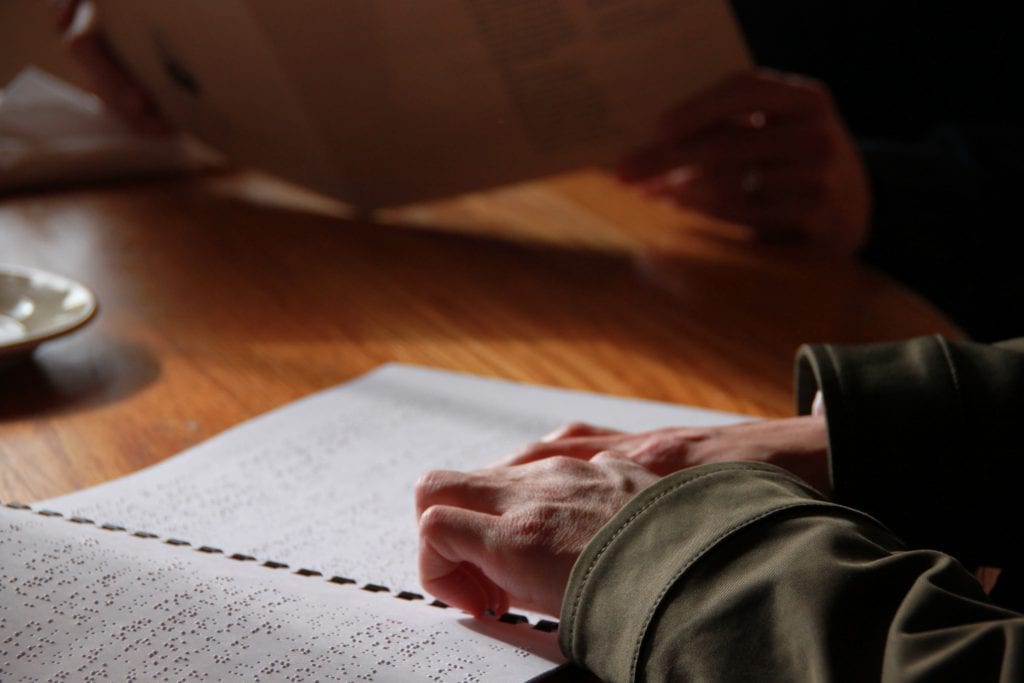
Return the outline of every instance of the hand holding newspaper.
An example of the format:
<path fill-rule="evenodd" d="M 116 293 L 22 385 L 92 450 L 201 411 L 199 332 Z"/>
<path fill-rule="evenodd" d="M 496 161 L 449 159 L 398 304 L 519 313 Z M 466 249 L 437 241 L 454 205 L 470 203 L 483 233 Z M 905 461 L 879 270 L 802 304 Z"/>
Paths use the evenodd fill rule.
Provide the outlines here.
<path fill-rule="evenodd" d="M 559 0 L 446 0 L 368 3 L 355 0 L 300 0 L 288 3 L 257 0 L 155 2 L 151 0 L 99 0 L 101 21 L 113 48 L 148 89 L 168 117 L 242 163 L 250 163 L 366 208 L 407 203 L 608 162 L 657 137 L 659 116 L 681 100 L 750 65 L 745 46 L 726 0 Z"/>

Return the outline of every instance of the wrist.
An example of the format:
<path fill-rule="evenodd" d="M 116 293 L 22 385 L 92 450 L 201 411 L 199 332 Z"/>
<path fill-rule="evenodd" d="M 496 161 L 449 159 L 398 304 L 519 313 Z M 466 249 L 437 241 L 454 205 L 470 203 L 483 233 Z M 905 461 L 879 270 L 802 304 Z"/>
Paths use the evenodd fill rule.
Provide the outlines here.
<path fill-rule="evenodd" d="M 826 496 L 831 496 L 828 447 L 828 433 L 824 410 L 819 413 L 791 419 L 799 433 L 781 448 L 773 449 L 765 460 L 769 463 L 785 469 L 802 479 Z"/>

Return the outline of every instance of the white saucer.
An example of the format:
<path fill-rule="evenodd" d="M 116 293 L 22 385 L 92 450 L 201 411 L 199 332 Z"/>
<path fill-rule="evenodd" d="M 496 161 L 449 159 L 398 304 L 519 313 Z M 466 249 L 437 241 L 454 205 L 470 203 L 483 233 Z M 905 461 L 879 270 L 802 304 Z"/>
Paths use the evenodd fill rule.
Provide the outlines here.
<path fill-rule="evenodd" d="M 30 268 L 0 265 L 0 359 L 28 352 L 40 344 L 80 328 L 93 318 L 97 310 L 96 296 L 86 287 L 65 277 Z"/>

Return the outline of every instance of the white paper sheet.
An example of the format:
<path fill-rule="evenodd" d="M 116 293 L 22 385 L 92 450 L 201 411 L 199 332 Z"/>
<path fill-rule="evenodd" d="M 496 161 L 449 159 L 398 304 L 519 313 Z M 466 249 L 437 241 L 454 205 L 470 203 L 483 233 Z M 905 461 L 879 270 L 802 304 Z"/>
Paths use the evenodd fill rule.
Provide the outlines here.
<path fill-rule="evenodd" d="M 411 602 L 314 577 L 307 577 L 118 532 L 0 506 L 0 681 L 301 681 L 521 681 L 550 669 L 561 659 L 554 636 L 520 625 L 476 621 L 420 601 Z"/>
<path fill-rule="evenodd" d="M 412 487 L 424 472 L 431 469 L 472 469 L 492 463 L 566 422 L 580 420 L 633 431 L 673 425 L 716 425 L 742 421 L 742 416 L 672 405 L 512 383 L 393 363 L 349 383 L 325 391 L 249 421 L 156 466 L 98 487 L 40 503 L 34 506 L 187 541 L 320 572 L 407 591 L 422 592 L 416 571 L 417 541 Z"/>

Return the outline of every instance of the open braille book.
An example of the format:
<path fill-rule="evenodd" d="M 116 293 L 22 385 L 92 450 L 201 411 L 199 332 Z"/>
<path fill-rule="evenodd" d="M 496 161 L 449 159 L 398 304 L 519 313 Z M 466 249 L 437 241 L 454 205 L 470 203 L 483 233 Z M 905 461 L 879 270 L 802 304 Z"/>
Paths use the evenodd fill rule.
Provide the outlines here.
<path fill-rule="evenodd" d="M 258 417 L 146 470 L 87 490 L 28 506 L 11 503 L 0 507 L 0 681 L 70 680 L 523 681 L 560 664 L 555 621 L 525 612 L 482 621 L 436 602 L 420 588 L 416 572 L 417 538 L 412 487 L 428 469 L 471 469 L 484 466 L 572 419 L 634 430 L 671 425 L 713 425 L 740 421 L 739 415 L 520 384 L 392 363 L 359 378 Z"/>

